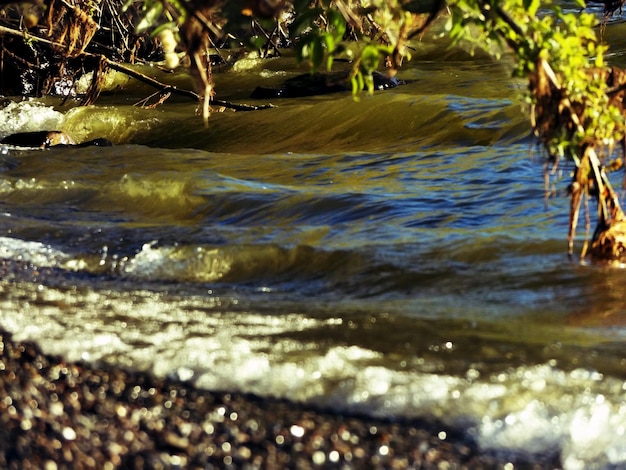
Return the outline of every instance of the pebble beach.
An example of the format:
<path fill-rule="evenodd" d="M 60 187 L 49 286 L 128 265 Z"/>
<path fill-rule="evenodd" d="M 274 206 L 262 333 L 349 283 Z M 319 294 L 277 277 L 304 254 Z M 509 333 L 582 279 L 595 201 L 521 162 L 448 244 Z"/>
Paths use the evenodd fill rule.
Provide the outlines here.
<path fill-rule="evenodd" d="M 0 331 L 0 469 L 113 469 L 117 468 L 144 469 L 188 468 L 197 469 L 228 468 L 260 469 L 283 468 L 387 468 L 394 469 L 557 468 L 558 461 L 533 462 L 484 454 L 471 442 L 436 422 L 395 422 L 358 416 L 344 416 L 290 402 L 232 393 L 215 393 L 197 389 L 183 383 L 157 379 L 149 375 L 105 366 L 97 368 L 84 363 L 67 363 L 61 358 L 44 355 L 35 344 L 16 342 L 9 333 Z"/>

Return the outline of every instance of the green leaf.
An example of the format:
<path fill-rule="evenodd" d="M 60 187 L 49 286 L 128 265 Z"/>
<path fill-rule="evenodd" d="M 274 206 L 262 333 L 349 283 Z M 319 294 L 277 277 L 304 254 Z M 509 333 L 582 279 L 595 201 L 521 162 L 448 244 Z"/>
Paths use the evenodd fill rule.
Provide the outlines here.
<path fill-rule="evenodd" d="M 143 16 L 138 24 L 135 29 L 135 34 L 141 34 L 154 25 L 160 17 L 163 10 L 163 5 L 160 1 L 150 2 L 147 12 Z"/>
<path fill-rule="evenodd" d="M 327 11 L 327 16 L 329 28 L 335 42 L 341 41 L 342 40 L 346 30 L 346 22 L 342 14 L 336 10 L 332 9 Z"/>
<path fill-rule="evenodd" d="M 334 61 L 334 57 L 331 55 L 330 54 L 327 58 L 326 68 L 328 71 L 332 70 L 332 66 Z"/>
<path fill-rule="evenodd" d="M 363 73 L 359 70 L 354 73 L 355 74 L 351 77 L 352 93 L 355 98 L 363 89 L 364 87 Z"/>
<path fill-rule="evenodd" d="M 361 65 L 367 74 L 371 74 L 371 72 L 377 69 L 379 65 L 380 61 L 380 57 L 379 50 L 378 46 L 373 44 L 368 44 L 363 50 L 361 54 Z"/>
<path fill-rule="evenodd" d="M 462 22 L 461 18 L 457 17 L 453 15 L 448 21 L 445 28 L 449 30 L 449 36 L 453 44 L 457 44 L 465 36 L 466 30 Z"/>
<path fill-rule="evenodd" d="M 355 95 L 359 92 L 358 87 L 358 82 L 356 76 L 352 76 L 350 80 L 351 82 L 352 94 Z"/>
<path fill-rule="evenodd" d="M 364 83 L 367 90 L 370 95 L 373 94 L 374 90 L 374 82 L 373 75 L 370 73 L 364 75 Z"/>
<path fill-rule="evenodd" d="M 332 53 L 334 51 L 335 47 L 335 41 L 332 35 L 331 35 L 327 33 L 323 34 L 322 38 L 326 46 L 328 53 Z"/>
<path fill-rule="evenodd" d="M 313 41 L 311 42 L 310 47 L 310 53 L 309 62 L 313 70 L 319 69 L 324 59 L 324 50 L 322 42 L 319 37 L 315 37 Z"/>
<path fill-rule="evenodd" d="M 538 9 L 540 5 L 540 0 L 524 0 L 524 5 L 527 11 L 529 16 L 534 17 L 535 17 Z"/>

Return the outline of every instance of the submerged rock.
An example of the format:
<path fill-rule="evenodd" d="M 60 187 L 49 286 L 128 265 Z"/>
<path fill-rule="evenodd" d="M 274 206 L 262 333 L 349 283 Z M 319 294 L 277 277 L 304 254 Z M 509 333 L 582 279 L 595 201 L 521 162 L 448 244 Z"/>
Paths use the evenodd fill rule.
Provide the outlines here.
<path fill-rule="evenodd" d="M 45 148 L 63 146 L 75 146 L 79 147 L 96 146 L 110 146 L 113 144 L 106 139 L 100 138 L 81 143 L 76 143 L 69 135 L 62 131 L 38 131 L 34 132 L 24 132 L 9 135 L 0 141 L 1 144 L 17 147 L 34 148 Z"/>
<path fill-rule="evenodd" d="M 288 79 L 280 87 L 258 87 L 251 93 L 251 98 L 258 99 L 283 98 L 291 98 L 311 96 L 341 92 L 350 91 L 352 86 L 347 74 L 344 72 L 337 72 L 335 73 L 324 73 L 304 74 Z M 374 86 L 375 90 L 382 90 L 395 87 L 406 83 L 394 77 L 390 77 L 380 72 L 373 72 Z"/>
<path fill-rule="evenodd" d="M 1 143 L 3 144 L 20 147 L 45 148 L 58 145 L 74 145 L 75 143 L 67 134 L 61 131 L 37 131 L 35 132 L 25 132 L 12 134 L 2 139 Z"/>

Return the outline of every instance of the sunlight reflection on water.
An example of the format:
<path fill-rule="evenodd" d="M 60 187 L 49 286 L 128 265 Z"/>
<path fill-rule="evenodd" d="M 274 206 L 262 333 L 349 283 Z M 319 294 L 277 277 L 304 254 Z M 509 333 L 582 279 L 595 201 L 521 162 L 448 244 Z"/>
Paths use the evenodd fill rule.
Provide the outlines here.
<path fill-rule="evenodd" d="M 64 113 L 30 103 L 20 104 L 20 116 L 44 110 L 80 137 L 106 137 L 122 144 L 111 148 L 54 149 L 44 152 L 7 152 L 15 162 L 3 169 L 0 180 L 2 232 L 0 253 L 4 275 L 0 281 L 1 325 L 20 339 L 35 339 L 48 351 L 75 360 L 101 361 L 194 382 L 201 387 L 283 397 L 366 414 L 399 417 L 435 416 L 475 437 L 484 448 L 512 452 L 561 453 L 569 469 L 592 463 L 621 465 L 626 459 L 622 437 L 626 424 L 623 402 L 624 381 L 622 271 L 566 259 L 567 198 L 558 197 L 544 207 L 540 157 L 530 158 L 528 124 L 520 109 L 519 88 L 500 67 L 467 61 L 429 64 L 404 71 L 411 84 L 355 102 L 349 95 L 281 103 L 279 108 L 256 113 L 214 115 L 207 130 L 193 113 L 193 104 L 171 103 L 159 110 L 98 106 Z"/>

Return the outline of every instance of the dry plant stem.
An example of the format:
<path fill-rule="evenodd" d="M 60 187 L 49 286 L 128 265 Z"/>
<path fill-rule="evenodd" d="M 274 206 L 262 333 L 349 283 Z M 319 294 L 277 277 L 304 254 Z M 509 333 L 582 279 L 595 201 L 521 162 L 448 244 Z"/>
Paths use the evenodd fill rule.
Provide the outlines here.
<path fill-rule="evenodd" d="M 208 120 L 210 113 L 210 103 L 213 92 L 213 87 L 205 66 L 204 65 L 205 59 L 202 58 L 199 53 L 194 53 L 192 56 L 192 63 L 196 70 L 202 84 L 204 84 L 204 93 L 200 98 L 202 106 L 202 115 L 205 126 L 208 126 Z"/>
<path fill-rule="evenodd" d="M 591 223 L 589 209 L 589 198 L 588 193 L 585 192 L 583 195 L 583 202 L 585 214 L 585 239 L 581 253 L 581 258 L 584 258 L 586 256 L 589 246 L 589 236 L 591 227 Z"/>
<path fill-rule="evenodd" d="M 134 104 L 134 106 L 138 106 L 145 109 L 154 109 L 165 102 L 171 95 L 171 92 L 166 92 L 158 91 Z M 150 100 L 156 97 L 158 98 L 154 103 L 150 104 Z"/>
<path fill-rule="evenodd" d="M 579 211 L 582 199 L 582 195 L 584 190 L 582 186 L 576 182 L 572 184 L 570 199 L 569 225 L 568 240 L 568 255 L 573 256 L 573 244 L 579 216 Z"/>
<path fill-rule="evenodd" d="M 208 126 L 208 119 L 210 112 L 210 104 L 213 93 L 213 89 L 211 63 L 209 57 L 209 53 L 210 41 L 209 37 L 211 32 L 216 33 L 215 27 L 209 19 L 217 6 L 218 1 L 210 1 L 207 3 L 203 4 L 202 8 L 194 8 L 190 15 L 186 18 L 180 29 L 181 36 L 190 60 L 189 72 L 194 82 L 196 91 L 198 92 L 202 115 L 205 126 Z"/>

